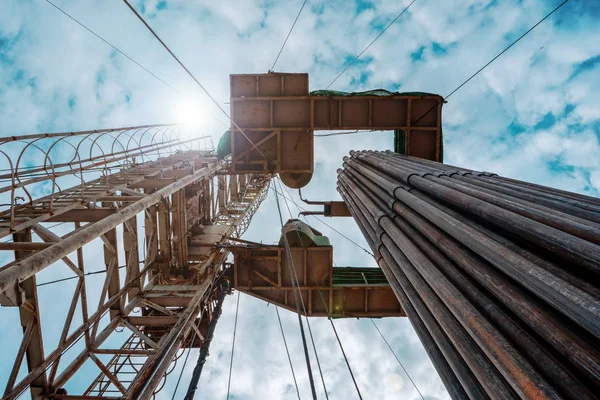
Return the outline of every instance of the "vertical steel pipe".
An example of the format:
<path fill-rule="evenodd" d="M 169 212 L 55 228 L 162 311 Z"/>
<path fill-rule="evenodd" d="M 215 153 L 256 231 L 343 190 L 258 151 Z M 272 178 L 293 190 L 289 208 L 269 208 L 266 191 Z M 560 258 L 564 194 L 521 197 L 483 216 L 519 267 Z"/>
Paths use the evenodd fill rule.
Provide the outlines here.
<path fill-rule="evenodd" d="M 372 219 L 366 219 L 361 210 L 352 199 L 348 197 L 348 206 L 356 217 L 359 228 L 376 256 L 377 261 L 385 275 L 391 287 L 401 304 L 441 379 L 453 399 L 466 399 L 473 398 L 468 395 L 448 361 L 449 358 L 455 367 L 460 369 L 471 378 L 472 375 L 449 341 L 445 338 L 439 326 L 429 330 L 411 303 L 392 271 L 399 269 L 386 248 L 382 248 L 382 254 L 378 253 L 379 244 L 374 231 L 369 225 Z M 480 385 L 472 378 L 473 385 L 467 385 L 470 394 L 479 394 L 487 398 Z M 338 186 L 338 192 L 343 193 L 344 189 Z M 431 325 L 436 322 L 429 315 Z M 444 352 L 436 343 L 441 343 Z"/>
<path fill-rule="evenodd" d="M 435 343 L 434 351 L 428 352 L 453 398 L 553 398 L 594 399 L 600 391 L 600 353 L 597 347 L 600 329 L 600 200 L 484 173 L 386 152 L 355 152 L 345 158 L 343 170 L 339 170 L 338 190 L 374 252 L 378 262 L 415 327 L 420 338 Z"/>

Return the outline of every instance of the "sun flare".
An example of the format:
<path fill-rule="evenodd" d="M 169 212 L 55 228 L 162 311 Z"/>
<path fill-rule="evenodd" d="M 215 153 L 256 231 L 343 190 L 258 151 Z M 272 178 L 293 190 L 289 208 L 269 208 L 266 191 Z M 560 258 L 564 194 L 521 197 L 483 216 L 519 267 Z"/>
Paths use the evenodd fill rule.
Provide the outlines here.
<path fill-rule="evenodd" d="M 197 125 L 205 124 L 207 121 L 208 115 L 206 111 L 206 107 L 203 103 L 196 100 L 191 99 L 187 99 L 176 104 L 174 111 L 174 115 L 177 123 L 183 123 Z"/>

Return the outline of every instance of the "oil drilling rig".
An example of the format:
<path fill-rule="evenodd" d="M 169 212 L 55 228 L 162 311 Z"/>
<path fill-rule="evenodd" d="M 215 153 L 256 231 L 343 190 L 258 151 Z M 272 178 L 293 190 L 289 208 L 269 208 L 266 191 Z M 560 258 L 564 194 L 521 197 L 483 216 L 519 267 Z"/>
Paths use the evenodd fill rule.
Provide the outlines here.
<path fill-rule="evenodd" d="M 442 163 L 441 96 L 423 93 L 309 91 L 307 74 L 271 74 L 231 75 L 231 128 L 220 145 L 219 154 L 212 149 L 193 149 L 199 139 L 184 141 L 176 137 L 177 126 L 157 125 L 79 132 L 0 138 L 0 150 L 8 166 L 1 178 L 7 202 L 0 214 L 1 250 L 15 258 L 0 268 L 0 304 L 18 311 L 24 334 L 2 399 L 12 399 L 27 391 L 36 399 L 151 398 L 162 387 L 180 348 L 195 347 L 205 358 L 226 294 L 237 290 L 308 317 L 408 317 L 453 399 L 561 398 L 592 399 L 600 392 L 600 287 L 600 200 Z M 314 168 L 314 130 L 395 130 L 394 152 L 353 151 L 339 170 L 338 188 L 342 201 L 307 201 L 327 217 L 353 217 L 372 250 L 379 268 L 334 268 L 332 247 L 323 234 L 295 219 L 282 224 L 281 242 L 267 246 L 241 238 L 278 175 L 286 186 L 299 189 L 310 183 Z M 43 339 L 35 276 L 53 264 L 62 264 L 77 281 L 57 347 L 48 348 Z M 85 285 L 90 271 L 102 271 L 101 288 Z M 84 263 L 84 250 L 102 254 L 94 266 Z M 87 293 L 92 289 L 101 291 L 99 304 L 88 304 Z M 66 362 L 60 359 L 73 347 L 81 350 Z M 80 372 L 89 364 L 97 366 L 95 376 Z M 201 388 L 190 387 L 187 398 Z"/>

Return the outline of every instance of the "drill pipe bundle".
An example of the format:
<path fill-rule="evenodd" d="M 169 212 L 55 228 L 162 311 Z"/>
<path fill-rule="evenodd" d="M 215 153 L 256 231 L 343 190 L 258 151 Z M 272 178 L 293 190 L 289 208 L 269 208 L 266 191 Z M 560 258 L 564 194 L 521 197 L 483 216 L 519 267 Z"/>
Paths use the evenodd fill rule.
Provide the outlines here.
<path fill-rule="evenodd" d="M 344 159 L 343 170 L 338 170 L 338 189 L 362 232 L 453 399 L 596 399 L 600 392 L 600 199 L 501 177 L 492 173 L 474 171 L 390 152 L 359 151 Z"/>

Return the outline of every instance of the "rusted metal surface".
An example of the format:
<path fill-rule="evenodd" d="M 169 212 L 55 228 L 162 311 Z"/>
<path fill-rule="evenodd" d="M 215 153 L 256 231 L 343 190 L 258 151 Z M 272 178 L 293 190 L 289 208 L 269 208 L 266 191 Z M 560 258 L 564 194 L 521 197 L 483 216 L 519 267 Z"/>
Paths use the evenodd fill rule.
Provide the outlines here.
<path fill-rule="evenodd" d="M 89 177 L 99 172 L 110 174 L 114 168 L 119 168 L 124 165 L 129 167 L 157 158 L 161 158 L 185 146 L 189 147 L 203 138 L 181 141 L 177 137 L 178 125 L 149 125 L 135 127 L 52 134 L 39 134 L 1 138 L 0 143 L 0 165 L 4 173 L 0 175 L 0 194 L 5 193 L 3 204 L 0 208 L 0 228 L 8 228 L 9 232 L 24 229 L 23 222 L 34 219 L 39 223 L 46 216 L 64 208 L 64 203 L 70 201 L 69 197 L 77 197 L 82 201 L 86 200 L 82 188 L 91 185 Z M 34 202 L 33 194 L 45 186 L 50 185 L 49 195 Z M 82 185 L 78 192 L 64 193 L 62 186 L 72 186 L 73 178 Z M 0 229 L 2 236 L 8 234 Z"/>
<path fill-rule="evenodd" d="M 300 212 L 300 215 L 322 215 L 326 217 L 348 217 L 352 216 L 348 209 L 347 205 L 342 201 L 311 201 L 303 198 L 300 189 L 299 190 L 300 199 L 305 203 L 309 205 L 323 205 L 323 212 L 315 211 L 306 211 Z"/>
<path fill-rule="evenodd" d="M 171 195 L 185 186 L 198 180 L 207 177 L 218 169 L 218 164 L 214 163 L 211 167 L 204 167 L 185 177 L 123 208 L 117 213 L 84 228 L 70 237 L 15 264 L 11 268 L 0 271 L 0 292 L 4 292 L 15 285 L 19 280 L 23 280 L 39 271 L 89 242 L 97 238 L 141 212 L 156 204 L 162 199 Z"/>
<path fill-rule="evenodd" d="M 336 270 L 333 266 L 333 250 L 332 246 L 320 247 L 292 247 L 292 258 L 299 284 L 300 295 L 306 307 L 307 316 L 322 317 L 400 317 L 405 315 L 388 282 L 371 282 L 365 277 L 358 275 L 362 282 L 342 278 L 340 283 L 334 283 Z M 234 248 L 233 287 L 247 294 L 291 311 L 296 311 L 294 292 L 299 289 L 292 282 L 288 265 L 288 256 L 284 246 L 253 246 L 248 248 L 238 247 Z"/>
<path fill-rule="evenodd" d="M 401 285 L 406 293 L 419 293 L 415 300 L 413 294 L 413 304 L 422 316 L 427 308 L 434 316 L 443 332 L 455 348 L 485 392 L 491 399 L 514 398 L 518 397 L 484 353 L 477 345 L 476 341 L 460 326 L 465 322 L 464 316 L 458 315 L 447 305 L 448 298 L 438 295 L 431 286 L 432 282 L 424 277 L 417 269 L 417 265 L 427 268 L 433 267 L 428 261 L 416 248 L 391 222 L 390 217 L 384 214 L 381 208 L 375 216 L 383 230 L 378 235 L 383 247 L 389 252 L 396 263 L 401 267 L 396 276 Z M 358 187 L 344 185 L 347 192 L 354 193 L 362 204 L 368 209 L 377 209 L 377 203 Z M 470 376 L 467 380 L 464 373 L 458 375 L 467 391 L 478 387 Z M 402 251 L 389 237 L 394 236 L 398 241 L 411 247 L 402 246 Z M 458 307 L 468 305 L 459 298 L 454 300 Z M 476 325 L 476 318 L 470 317 L 469 321 Z M 345 184 L 346 176 L 341 176 L 340 180 Z M 482 393 L 477 393 L 476 398 L 482 397 Z M 380 206 L 386 204 L 381 201 Z M 493 336 L 488 339 L 493 340 Z"/>
<path fill-rule="evenodd" d="M 5 394 L 9 393 L 12 389 L 23 358 L 26 358 L 27 370 L 31 371 L 39 366 L 44 360 L 44 351 L 42 335 L 41 320 L 35 276 L 32 276 L 21 283 L 21 294 L 24 301 L 24 306 L 19 308 L 19 313 L 21 325 L 23 329 L 23 339 L 21 345 L 21 350 L 17 355 L 11 375 L 5 389 Z M 30 393 L 32 397 L 39 396 L 46 390 L 48 383 L 45 375 L 41 375 L 30 384 Z M 32 238 L 31 229 L 25 231 L 13 234 L 13 240 L 18 243 L 21 242 L 31 242 Z M 27 252 L 15 251 L 15 261 L 27 256 Z"/>
<path fill-rule="evenodd" d="M 596 398 L 600 384 L 600 354 L 595 344 L 600 338 L 600 295 L 597 259 L 600 255 L 599 200 L 583 196 L 504 178 L 489 173 L 473 171 L 397 154 L 367 151 L 350 153 L 339 173 L 338 189 L 370 245 L 411 320 L 417 317 L 405 303 L 413 305 L 418 315 L 417 327 L 422 322 L 447 363 L 436 360 L 440 353 L 433 352 L 431 358 L 454 398 L 463 398 L 465 391 L 470 398 L 481 398 L 481 393 L 470 392 L 479 384 L 489 398 L 506 398 L 512 395 L 522 398 Z M 462 366 L 447 348 L 448 343 L 458 351 Z M 432 315 L 439 325 L 433 325 L 426 315 Z M 459 389 L 453 376 L 459 381 L 464 392 Z"/>
<path fill-rule="evenodd" d="M 0 213 L 0 236 L 14 231 L 13 242 L 3 243 L 0 250 L 15 251 L 15 259 L 0 268 L 0 298 L 5 306 L 17 307 L 23 315 L 24 336 L 3 399 L 11 399 L 29 389 L 34 397 L 55 398 L 152 398 L 164 385 L 165 379 L 176 363 L 178 351 L 184 346 L 199 347 L 203 345 L 220 285 L 225 284 L 229 241 L 242 235 L 266 194 L 271 177 L 267 175 L 230 176 L 225 165 L 208 151 L 179 149 L 187 144 L 169 133 L 173 126 L 132 127 L 132 132 L 123 129 L 25 137 L 1 142 L 10 145 L 26 141 L 24 146 L 34 148 L 42 141 L 53 137 L 59 144 L 68 141 L 67 148 L 75 143 L 77 163 L 57 162 L 51 149 L 44 153 L 45 165 L 27 169 L 14 168 L 11 174 L 15 181 L 29 182 L 22 189 L 48 180 L 56 190 L 47 196 L 17 205 L 11 200 L 7 210 Z M 44 352 L 35 293 L 36 274 L 55 263 L 66 265 L 77 279 L 58 343 Z M 97 259 L 88 260 L 93 271 L 101 270 L 93 300 L 89 301 L 85 280 L 84 245 L 97 242 L 103 254 Z M 79 176 L 86 170 L 97 175 L 74 181 L 80 185 L 66 189 L 59 189 L 60 177 Z M 227 191 L 220 208 L 213 207 L 218 175 L 222 175 Z M 219 232 L 202 239 L 207 251 L 200 257 L 193 257 L 199 232 Z M 74 379 L 90 385 L 82 393 L 65 393 Z M 65 364 L 63 354 L 77 343 L 84 343 L 83 349 Z M 92 363 L 100 372 L 95 378 L 79 374 L 83 366 Z M 119 329 L 127 329 L 131 334 L 123 344 L 111 339 Z M 138 235 L 140 220 L 144 225 L 145 245 L 141 246 Z M 26 376 L 17 382 L 17 373 L 27 359 Z M 60 235 L 53 232 L 51 221 L 60 222 L 63 229 Z M 82 150 L 86 142 L 90 153 L 84 158 Z M 43 241 L 34 243 L 31 233 Z M 109 359 L 100 359 L 100 355 L 112 355 Z M 101 143 L 104 137 L 113 145 Z M 101 164 L 102 171 L 93 170 Z M 49 144 L 55 150 L 60 146 Z"/>
<path fill-rule="evenodd" d="M 461 379 L 469 378 L 470 382 L 466 382 L 469 394 L 480 395 L 482 399 L 487 397 L 466 366 L 463 361 L 452 347 L 433 318 L 430 313 L 425 313 L 424 317 L 429 319 L 429 325 L 433 329 L 428 329 L 423 320 L 411 303 L 395 276 L 393 271 L 400 270 L 391 255 L 385 248 L 381 248 L 382 253 L 379 253 L 379 242 L 373 229 L 373 219 L 366 216 L 369 211 L 364 207 L 359 207 L 355 201 L 339 186 L 338 191 L 347 199 L 349 208 L 355 217 L 358 226 L 376 256 L 377 262 L 384 273 L 407 315 L 447 390 L 453 399 L 466 399 L 470 398 L 457 376 L 461 376 Z M 453 372 L 454 367 L 458 369 L 458 373 Z M 389 265 L 386 260 L 390 261 Z"/>
<path fill-rule="evenodd" d="M 279 173 L 282 180 L 288 187 L 299 188 L 309 183 L 314 169 L 314 130 L 403 130 L 407 135 L 407 154 L 439 161 L 439 151 L 441 139 L 441 108 L 444 100 L 439 95 L 331 96 L 309 95 L 308 74 L 298 73 L 254 74 L 230 75 L 230 104 L 232 123 L 230 132 L 232 165 L 233 171 L 245 173 Z"/>

